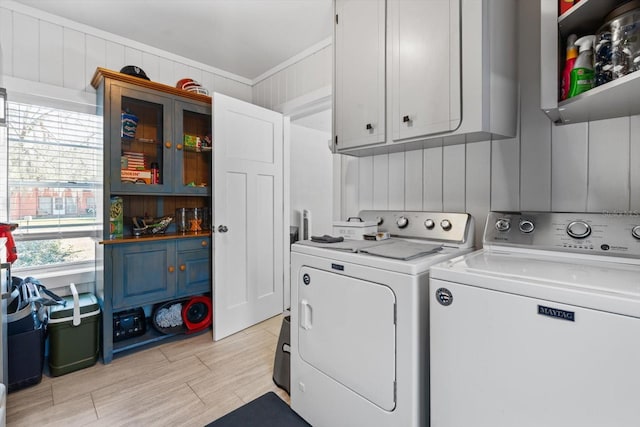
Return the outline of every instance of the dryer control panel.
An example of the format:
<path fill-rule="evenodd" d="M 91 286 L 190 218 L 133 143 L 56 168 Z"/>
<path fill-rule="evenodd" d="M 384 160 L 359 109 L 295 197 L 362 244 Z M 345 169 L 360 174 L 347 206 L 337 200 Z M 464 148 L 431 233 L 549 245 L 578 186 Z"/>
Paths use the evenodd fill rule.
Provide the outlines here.
<path fill-rule="evenodd" d="M 451 212 L 401 211 L 364 210 L 359 213 L 359 217 L 364 221 L 375 221 L 378 225 L 378 230 L 388 232 L 395 237 L 422 239 L 454 244 L 463 248 L 469 248 L 474 246 L 474 221 L 471 215 L 467 213 Z"/>
<path fill-rule="evenodd" d="M 567 213 L 545 212 L 489 212 L 485 229 L 483 243 L 485 247 L 505 246 L 544 250 L 552 250 L 573 253 L 581 253 L 639 259 L 640 263 L 640 212 Z"/>

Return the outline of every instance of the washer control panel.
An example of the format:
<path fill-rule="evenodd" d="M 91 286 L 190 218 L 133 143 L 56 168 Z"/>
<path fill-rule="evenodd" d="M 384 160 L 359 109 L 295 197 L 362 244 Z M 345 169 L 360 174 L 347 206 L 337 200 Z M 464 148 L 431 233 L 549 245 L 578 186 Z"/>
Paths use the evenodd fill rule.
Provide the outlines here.
<path fill-rule="evenodd" d="M 485 246 L 507 246 L 524 247 L 533 249 L 556 250 L 567 252 L 584 253 L 640 259 L 640 212 L 620 213 L 563 213 L 541 212 L 490 212 L 487 219 L 483 241 Z"/>
<path fill-rule="evenodd" d="M 473 218 L 468 213 L 456 213 L 413 211 L 375 211 L 364 210 L 357 215 L 364 221 L 376 221 L 378 225 L 378 230 L 382 232 L 388 232 L 395 237 L 414 238 L 461 244 L 465 247 L 474 247 L 474 232 L 475 228 Z"/>

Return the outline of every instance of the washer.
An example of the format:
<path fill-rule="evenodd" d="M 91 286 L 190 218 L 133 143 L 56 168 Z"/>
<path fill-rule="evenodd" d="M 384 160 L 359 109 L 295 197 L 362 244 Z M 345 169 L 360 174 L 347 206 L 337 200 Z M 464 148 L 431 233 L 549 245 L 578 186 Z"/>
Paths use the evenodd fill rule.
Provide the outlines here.
<path fill-rule="evenodd" d="M 640 420 L 640 260 L 640 218 L 639 214 L 549 213 L 507 213 L 491 212 L 488 217 L 483 240 L 484 249 L 431 268 L 430 357 L 431 426 L 439 427 L 480 426 L 503 427 L 523 426 L 638 427 Z"/>
<path fill-rule="evenodd" d="M 428 419 L 428 273 L 432 264 L 473 251 L 474 224 L 472 217 L 464 213 L 377 211 L 362 211 L 359 216 L 365 221 L 377 221 L 380 231 L 388 231 L 393 238 L 379 241 L 351 240 L 333 244 L 317 244 L 307 241 L 292 245 L 291 263 L 292 291 L 291 335 L 291 407 L 314 427 L 392 426 L 405 427 L 424 426 Z"/>

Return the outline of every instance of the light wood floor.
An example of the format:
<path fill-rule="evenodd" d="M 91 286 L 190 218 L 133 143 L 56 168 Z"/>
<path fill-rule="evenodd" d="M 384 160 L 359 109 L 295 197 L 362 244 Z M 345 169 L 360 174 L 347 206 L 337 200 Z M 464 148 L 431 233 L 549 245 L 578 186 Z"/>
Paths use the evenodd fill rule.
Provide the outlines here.
<path fill-rule="evenodd" d="M 7 395 L 7 426 L 182 426 L 202 426 L 269 391 L 274 391 L 289 404 L 289 398 L 285 391 L 275 386 L 272 380 L 274 357 L 283 316 L 278 316 L 217 342 L 212 342 L 212 332 L 165 344 L 114 359 L 112 363 L 105 365 L 99 361 L 95 366 L 58 377 L 44 376 L 40 384 Z"/>

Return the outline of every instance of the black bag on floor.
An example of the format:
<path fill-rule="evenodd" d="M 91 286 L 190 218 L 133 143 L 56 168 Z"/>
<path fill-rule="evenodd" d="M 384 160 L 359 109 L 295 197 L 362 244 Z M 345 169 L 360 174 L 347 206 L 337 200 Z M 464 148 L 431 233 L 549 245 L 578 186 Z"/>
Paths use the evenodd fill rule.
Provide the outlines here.
<path fill-rule="evenodd" d="M 7 339 L 8 351 L 8 391 L 11 392 L 29 386 L 37 384 L 41 381 L 44 362 L 44 353 L 48 319 L 46 306 L 56 304 L 65 304 L 65 300 L 48 290 L 36 279 L 29 277 L 22 279 L 12 276 L 12 291 L 8 304 L 7 325 L 8 335 Z"/>

